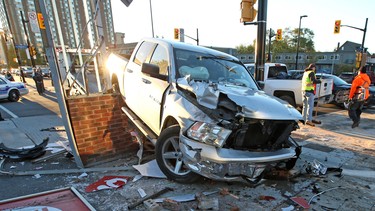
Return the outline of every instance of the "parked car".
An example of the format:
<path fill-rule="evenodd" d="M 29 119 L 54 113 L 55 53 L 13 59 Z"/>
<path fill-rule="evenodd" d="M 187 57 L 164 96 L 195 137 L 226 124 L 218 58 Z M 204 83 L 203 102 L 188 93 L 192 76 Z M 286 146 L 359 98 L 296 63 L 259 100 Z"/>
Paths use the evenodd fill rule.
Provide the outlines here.
<path fill-rule="evenodd" d="M 42 73 L 43 77 L 49 77 L 47 78 L 51 77 L 51 72 L 49 68 L 41 68 Z"/>
<path fill-rule="evenodd" d="M 368 75 L 371 81 L 371 84 L 375 85 L 375 75 L 374 71 L 370 70 L 368 72 L 367 70 L 367 75 Z"/>
<path fill-rule="evenodd" d="M 342 79 L 348 83 L 351 83 L 354 78 L 354 73 L 352 72 L 342 72 L 338 77 Z"/>
<path fill-rule="evenodd" d="M 33 73 L 33 68 L 31 67 L 22 67 L 23 73 L 25 77 L 32 77 Z"/>
<path fill-rule="evenodd" d="M 10 101 L 15 102 L 19 100 L 20 96 L 25 95 L 29 93 L 29 91 L 25 84 L 20 82 L 12 82 L 8 80 L 2 75 L 0 75 L 0 99 L 7 99 Z"/>
<path fill-rule="evenodd" d="M 351 87 L 351 83 L 348 83 L 342 79 L 337 76 L 329 74 L 327 74 L 317 73 L 316 75 L 318 79 L 322 79 L 321 78 L 325 79 L 329 78 L 333 79 L 334 84 L 333 85 L 333 90 L 332 94 L 334 95 L 333 99 L 333 103 L 340 107 L 344 107 L 344 103 L 348 100 Z M 369 88 L 370 92 L 370 97 L 366 100 L 365 104 L 366 106 L 370 106 L 375 105 L 375 87 L 371 87 Z"/>

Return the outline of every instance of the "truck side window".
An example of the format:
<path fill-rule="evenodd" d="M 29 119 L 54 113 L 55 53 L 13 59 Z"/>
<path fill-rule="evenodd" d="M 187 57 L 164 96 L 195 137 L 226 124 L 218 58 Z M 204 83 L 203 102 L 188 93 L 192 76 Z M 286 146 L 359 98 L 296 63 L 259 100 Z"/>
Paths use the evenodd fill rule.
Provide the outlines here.
<path fill-rule="evenodd" d="M 147 42 L 143 42 L 139 48 L 134 58 L 134 62 L 139 65 L 142 65 L 142 63 L 146 62 L 146 61 L 149 57 L 155 45 L 154 43 Z"/>
<path fill-rule="evenodd" d="M 168 60 L 168 56 L 167 52 L 165 48 L 159 45 L 158 45 L 155 50 L 151 58 L 150 63 L 153 64 L 158 65 L 160 69 L 159 74 L 162 75 L 168 75 L 168 68 L 169 64 Z"/>

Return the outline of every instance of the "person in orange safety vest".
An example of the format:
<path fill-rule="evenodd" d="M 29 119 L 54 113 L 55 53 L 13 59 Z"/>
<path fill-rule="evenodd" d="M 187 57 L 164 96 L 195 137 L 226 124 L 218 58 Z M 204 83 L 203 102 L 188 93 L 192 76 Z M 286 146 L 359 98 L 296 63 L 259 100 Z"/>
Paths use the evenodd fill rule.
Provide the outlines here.
<path fill-rule="evenodd" d="M 353 79 L 349 95 L 349 101 L 348 114 L 352 121 L 353 121 L 352 128 L 358 127 L 360 122 L 360 117 L 365 100 L 369 97 L 369 87 L 371 83 L 371 81 L 369 77 L 366 73 L 366 66 L 361 66 L 358 71 L 358 75 Z"/>

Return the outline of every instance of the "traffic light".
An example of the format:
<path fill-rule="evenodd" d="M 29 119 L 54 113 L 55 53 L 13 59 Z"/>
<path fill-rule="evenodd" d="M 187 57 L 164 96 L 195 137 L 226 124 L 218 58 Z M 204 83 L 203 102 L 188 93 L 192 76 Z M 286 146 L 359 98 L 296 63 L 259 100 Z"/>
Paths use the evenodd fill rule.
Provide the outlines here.
<path fill-rule="evenodd" d="M 257 10 L 253 7 L 256 2 L 256 0 L 242 0 L 241 5 L 240 3 L 241 9 L 241 17 L 240 21 L 241 23 L 246 22 L 252 22 L 255 18 L 257 14 Z"/>
<path fill-rule="evenodd" d="M 180 38 L 180 33 L 178 28 L 174 28 L 174 38 L 175 40 L 179 40 Z"/>
<path fill-rule="evenodd" d="M 361 66 L 362 60 L 362 52 L 356 52 L 356 60 L 355 67 L 358 68 Z"/>
<path fill-rule="evenodd" d="M 282 39 L 282 29 L 277 29 L 276 39 L 277 41 L 281 41 Z"/>
<path fill-rule="evenodd" d="M 30 56 L 35 56 L 37 54 L 36 50 L 34 46 L 30 46 L 29 49 Z"/>
<path fill-rule="evenodd" d="M 342 20 L 336 20 L 335 23 L 334 30 L 334 34 L 339 34 L 340 33 L 341 21 Z"/>

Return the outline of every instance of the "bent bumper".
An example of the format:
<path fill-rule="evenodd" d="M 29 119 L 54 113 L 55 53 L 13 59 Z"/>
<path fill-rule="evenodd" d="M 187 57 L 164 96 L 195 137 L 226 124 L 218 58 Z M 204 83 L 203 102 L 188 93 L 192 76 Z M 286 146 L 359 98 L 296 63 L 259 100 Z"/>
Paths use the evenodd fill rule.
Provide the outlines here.
<path fill-rule="evenodd" d="M 262 174 L 266 168 L 274 166 L 281 161 L 286 161 L 293 158 L 297 158 L 296 149 L 297 146 L 290 147 L 271 152 L 252 152 L 232 149 L 218 148 L 191 140 L 184 135 L 180 135 L 180 148 L 184 156 L 183 156 L 185 164 L 193 171 L 201 175 L 211 179 L 228 181 L 241 180 L 243 176 L 251 179 L 255 179 Z"/>

